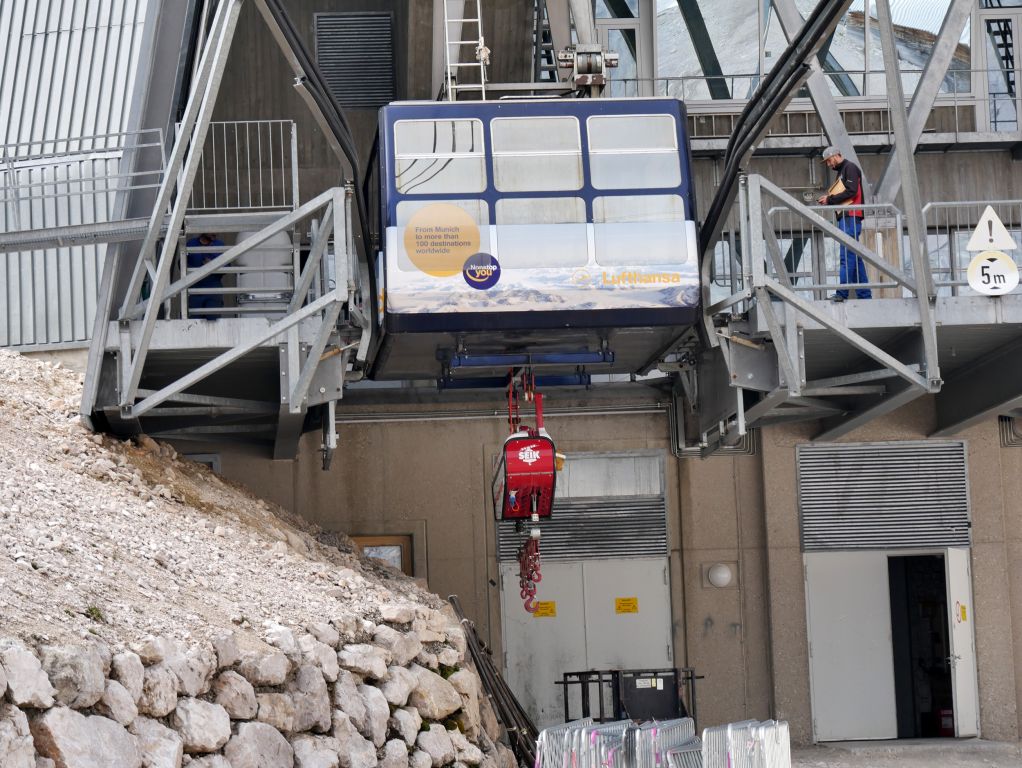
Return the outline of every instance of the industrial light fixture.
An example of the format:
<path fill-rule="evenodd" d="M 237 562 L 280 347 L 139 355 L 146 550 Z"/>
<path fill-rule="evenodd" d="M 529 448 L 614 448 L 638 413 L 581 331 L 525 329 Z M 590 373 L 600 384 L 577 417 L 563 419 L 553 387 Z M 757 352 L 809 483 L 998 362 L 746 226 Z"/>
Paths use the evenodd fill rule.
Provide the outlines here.
<path fill-rule="evenodd" d="M 731 566 L 724 563 L 717 563 L 709 567 L 707 574 L 707 579 L 713 587 L 723 588 L 731 586 L 734 576 Z"/>

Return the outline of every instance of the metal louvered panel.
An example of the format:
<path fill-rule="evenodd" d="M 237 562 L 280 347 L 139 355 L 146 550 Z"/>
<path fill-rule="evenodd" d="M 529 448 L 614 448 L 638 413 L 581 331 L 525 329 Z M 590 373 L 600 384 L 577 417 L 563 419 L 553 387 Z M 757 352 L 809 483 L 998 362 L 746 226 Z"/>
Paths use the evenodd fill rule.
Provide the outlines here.
<path fill-rule="evenodd" d="M 824 445 L 802 445 L 797 447 L 799 507 L 803 551 L 870 549 L 912 549 L 963 546 L 970 546 L 970 517 L 965 446 L 963 442 L 912 441 L 910 442 Z"/>
<path fill-rule="evenodd" d="M 316 60 L 331 92 L 341 106 L 356 108 L 378 108 L 395 100 L 395 64 L 393 38 L 393 18 L 390 13 L 370 12 L 347 13 L 321 13 L 315 15 Z"/>
<path fill-rule="evenodd" d="M 541 522 L 541 553 L 544 560 L 557 561 L 620 557 L 667 556 L 666 504 L 662 495 L 653 497 L 579 498 L 555 501 L 551 519 Z M 503 561 L 515 561 L 517 551 L 526 534 L 516 532 L 514 522 L 502 521 L 497 523 L 498 545 L 498 560 Z"/>

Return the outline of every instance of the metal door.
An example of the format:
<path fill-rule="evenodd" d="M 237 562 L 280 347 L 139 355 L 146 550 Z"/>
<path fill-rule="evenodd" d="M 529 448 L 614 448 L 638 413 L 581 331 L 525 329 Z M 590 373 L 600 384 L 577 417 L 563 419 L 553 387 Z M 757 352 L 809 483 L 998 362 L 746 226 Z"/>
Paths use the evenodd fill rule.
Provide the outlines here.
<path fill-rule="evenodd" d="M 586 655 L 588 669 L 622 669 L 661 668 L 673 666 L 668 564 L 662 557 L 624 560 L 591 560 L 583 563 L 586 634 Z"/>
<path fill-rule="evenodd" d="M 544 563 L 537 596 L 540 608 L 536 615 L 525 613 L 518 595 L 518 565 L 513 562 L 501 562 L 502 592 L 502 620 L 507 682 L 531 717 L 540 728 L 564 722 L 562 687 L 556 684 L 564 673 L 596 669 L 643 669 L 673 667 L 671 636 L 672 620 L 666 558 L 626 558 Z M 579 696 L 573 691 L 570 700 L 573 716 L 579 716 Z M 609 689 L 604 696 L 607 712 L 610 706 Z M 598 708 L 593 688 L 593 713 Z"/>
<path fill-rule="evenodd" d="M 971 737 L 979 735 L 978 687 L 973 624 L 973 608 L 971 584 L 970 550 L 961 548 L 950 548 L 945 551 L 947 594 L 949 617 L 953 703 L 956 737 Z"/>
<path fill-rule="evenodd" d="M 554 685 L 563 672 L 586 668 L 585 649 L 585 620 L 582 566 L 581 562 L 552 562 L 542 564 L 543 577 L 538 586 L 537 601 L 541 604 L 537 615 L 529 614 L 524 609 L 519 594 L 517 562 L 505 562 L 500 564 L 502 592 L 502 624 L 506 680 L 533 721 L 540 727 L 563 722 L 563 707 L 560 686 Z"/>
<path fill-rule="evenodd" d="M 856 551 L 852 552 L 811 552 L 805 554 L 805 569 L 813 731 L 816 742 L 897 738 L 897 727 L 887 551 Z"/>

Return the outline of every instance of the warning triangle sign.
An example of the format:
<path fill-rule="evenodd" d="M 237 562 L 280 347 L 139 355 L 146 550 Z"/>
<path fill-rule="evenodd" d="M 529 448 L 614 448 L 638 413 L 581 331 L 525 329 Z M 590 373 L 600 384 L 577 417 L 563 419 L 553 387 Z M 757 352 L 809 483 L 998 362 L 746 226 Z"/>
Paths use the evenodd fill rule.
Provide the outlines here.
<path fill-rule="evenodd" d="M 1016 249 L 1017 245 L 1001 221 L 992 207 L 988 205 L 984 211 L 966 247 L 969 252 L 993 250 L 1003 251 Z"/>

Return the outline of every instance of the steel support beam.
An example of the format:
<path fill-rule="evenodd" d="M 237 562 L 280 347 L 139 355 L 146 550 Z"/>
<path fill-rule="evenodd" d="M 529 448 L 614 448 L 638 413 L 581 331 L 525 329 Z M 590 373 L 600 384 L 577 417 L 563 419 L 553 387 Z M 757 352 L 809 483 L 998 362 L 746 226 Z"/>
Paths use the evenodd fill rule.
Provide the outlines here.
<path fill-rule="evenodd" d="M 218 32 L 204 52 L 200 67 L 201 79 L 189 98 L 181 128 L 168 164 L 150 223 L 150 230 L 139 256 L 135 274 L 122 306 L 122 314 L 141 290 L 145 264 L 155 249 L 162 215 L 174 189 L 179 190 L 171 212 L 151 294 L 153 299 L 148 303 L 137 347 L 132 358 L 127 379 L 120 382 L 120 404 L 126 415 L 130 414 L 162 301 L 154 300 L 162 295 L 169 280 L 176 247 L 176 235 L 181 229 L 194 180 L 200 165 L 203 147 L 242 5 L 242 0 L 228 0 L 217 9 L 214 24 Z"/>
<path fill-rule="evenodd" d="M 708 32 L 701 10 L 696 0 L 677 0 L 679 9 L 683 18 L 694 48 L 701 69 L 704 75 L 711 98 L 717 100 L 724 100 L 732 98 L 723 74 L 721 66 Z"/>
<path fill-rule="evenodd" d="M 830 78 L 824 74 L 817 58 L 815 57 L 809 62 L 812 71 L 806 83 L 812 102 L 830 142 L 840 150 L 842 155 L 861 167 L 860 163 L 835 99 L 830 89 Z M 789 44 L 805 21 L 795 4 L 794 0 L 773 0 L 773 4 L 783 31 Z M 869 190 L 864 190 L 864 199 Z"/>
<path fill-rule="evenodd" d="M 914 154 L 928 118 L 960 39 L 975 4 L 975 0 L 952 0 L 920 80 L 913 95 L 908 112 L 908 144 L 909 154 Z M 901 188 L 903 179 L 900 172 L 899 157 L 902 146 L 899 142 L 893 146 L 876 187 L 876 199 L 883 202 L 894 202 Z M 792 0 L 780 0 L 787 3 Z"/>
<path fill-rule="evenodd" d="M 831 441 L 843 436 L 874 419 L 892 412 L 927 393 L 926 387 L 911 384 L 907 381 L 895 379 L 888 386 L 889 394 L 865 408 L 851 414 L 826 420 L 822 431 L 814 437 L 814 441 Z"/>
<path fill-rule="evenodd" d="M 936 398 L 937 427 L 933 435 L 941 437 L 955 434 L 981 421 L 1007 412 L 1022 405 L 1022 338 L 973 363 L 946 383 Z"/>
<path fill-rule="evenodd" d="M 577 38 L 579 43 L 588 45 L 598 43 L 592 0 L 568 0 Z"/>
<path fill-rule="evenodd" d="M 897 160 L 902 180 L 905 213 L 909 234 L 909 242 L 914 274 L 917 282 L 916 298 L 919 313 L 928 391 L 935 392 L 940 389 L 940 380 L 936 332 L 933 310 L 936 298 L 933 288 L 927 251 L 927 238 L 914 159 L 910 149 L 913 145 L 910 139 L 903 89 L 898 60 L 889 0 L 877 0 L 877 8 L 881 41 L 884 55 L 888 97 L 895 137 L 895 146 L 907 150 L 898 153 Z"/>

